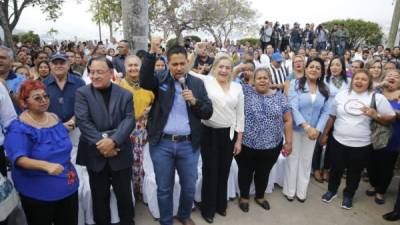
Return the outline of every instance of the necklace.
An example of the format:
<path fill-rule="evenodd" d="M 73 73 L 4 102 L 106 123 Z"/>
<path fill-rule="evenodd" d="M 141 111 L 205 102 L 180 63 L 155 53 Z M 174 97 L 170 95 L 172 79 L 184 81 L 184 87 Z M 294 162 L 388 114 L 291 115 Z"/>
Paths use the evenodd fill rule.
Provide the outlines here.
<path fill-rule="evenodd" d="M 37 124 L 40 125 L 47 125 L 49 120 L 48 117 L 47 113 L 45 113 L 46 118 L 45 121 L 42 122 L 38 121 L 32 117 L 29 111 L 27 111 L 26 115 L 33 121 Z"/>

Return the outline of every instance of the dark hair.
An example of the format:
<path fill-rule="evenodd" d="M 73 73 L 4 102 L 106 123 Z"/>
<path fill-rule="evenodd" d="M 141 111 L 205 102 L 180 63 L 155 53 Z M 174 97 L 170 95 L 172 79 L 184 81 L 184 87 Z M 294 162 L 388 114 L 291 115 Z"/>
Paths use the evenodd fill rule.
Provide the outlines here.
<path fill-rule="evenodd" d="M 53 48 L 49 45 L 47 45 L 43 47 L 43 52 L 45 48 L 46 48 L 50 49 L 53 54 L 54 52 Z"/>
<path fill-rule="evenodd" d="M 187 52 L 185 47 L 177 45 L 176 45 L 172 46 L 172 47 L 168 49 L 167 53 L 167 57 L 168 61 L 169 61 L 172 55 L 181 54 L 183 54 L 187 59 Z"/>
<path fill-rule="evenodd" d="M 351 62 L 354 63 L 359 63 L 361 69 L 365 68 L 364 67 L 364 62 L 361 60 L 355 60 Z"/>
<path fill-rule="evenodd" d="M 255 64 L 253 60 L 247 60 L 242 63 L 244 64 L 251 64 L 255 70 Z"/>
<path fill-rule="evenodd" d="M 39 70 L 40 65 L 44 63 L 45 64 L 48 66 L 50 72 L 50 69 L 51 71 L 50 65 L 48 61 L 42 60 L 44 61 L 40 61 L 36 66 L 36 71 L 40 71 Z"/>
<path fill-rule="evenodd" d="M 329 83 L 330 81 L 330 77 L 332 76 L 331 69 L 330 70 L 333 61 L 336 59 L 338 59 L 339 60 L 341 64 L 341 68 L 342 70 L 340 75 L 341 79 L 345 81 L 345 83 L 348 83 L 348 81 L 346 73 L 346 68 L 345 63 L 343 59 L 344 58 L 338 57 L 340 56 L 335 56 L 330 62 L 328 67 L 327 70 L 326 82 Z"/>
<path fill-rule="evenodd" d="M 99 42 L 95 47 L 93 50 L 91 55 L 94 56 L 96 55 L 96 51 L 97 51 L 100 45 L 104 46 L 105 48 L 104 44 Z"/>
<path fill-rule="evenodd" d="M 146 51 L 144 50 L 139 50 L 136 52 L 136 56 L 140 58 L 140 60 L 142 60 L 143 61 L 146 54 Z"/>
<path fill-rule="evenodd" d="M 373 90 L 373 84 L 372 77 L 368 71 L 364 69 L 362 69 L 358 71 L 354 74 L 353 74 L 351 82 L 349 88 L 349 93 L 353 90 L 352 86 L 354 81 L 355 76 L 361 73 L 366 74 L 369 80 L 368 83 L 368 89 L 367 87 L 368 92 L 374 91 Z"/>
<path fill-rule="evenodd" d="M 130 48 L 130 44 L 128 40 L 123 39 L 118 42 L 126 43 L 128 46 L 128 48 Z"/>
<path fill-rule="evenodd" d="M 88 73 L 90 73 L 90 66 L 92 65 L 93 61 L 98 61 L 105 62 L 108 68 L 112 70 L 114 69 L 113 63 L 108 59 L 104 56 L 95 56 L 97 57 L 93 57 L 88 61 L 87 68 Z"/>
<path fill-rule="evenodd" d="M 32 60 L 34 61 L 38 58 L 40 54 L 44 54 L 48 57 L 49 57 L 47 53 L 44 51 L 39 51 L 37 52 L 32 52 Z"/>
<path fill-rule="evenodd" d="M 311 62 L 315 61 L 319 63 L 321 67 L 321 74 L 320 78 L 317 79 L 317 85 L 320 93 L 325 97 L 325 101 L 328 100 L 329 96 L 329 90 L 326 86 L 324 82 L 325 68 L 323 60 L 318 57 L 317 58 L 309 59 L 306 64 L 305 68 L 307 68 L 310 64 Z M 307 76 L 304 76 L 298 79 L 298 89 L 302 91 L 303 92 L 305 92 L 305 84 L 307 80 Z"/>

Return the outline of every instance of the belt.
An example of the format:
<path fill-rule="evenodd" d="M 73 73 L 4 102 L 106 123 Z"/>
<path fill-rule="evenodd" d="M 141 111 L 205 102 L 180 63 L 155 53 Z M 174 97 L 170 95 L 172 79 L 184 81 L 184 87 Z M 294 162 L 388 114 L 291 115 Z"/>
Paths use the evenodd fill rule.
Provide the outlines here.
<path fill-rule="evenodd" d="M 191 135 L 175 135 L 167 134 L 163 133 L 162 136 L 163 140 L 164 139 L 170 140 L 176 142 L 191 141 Z"/>

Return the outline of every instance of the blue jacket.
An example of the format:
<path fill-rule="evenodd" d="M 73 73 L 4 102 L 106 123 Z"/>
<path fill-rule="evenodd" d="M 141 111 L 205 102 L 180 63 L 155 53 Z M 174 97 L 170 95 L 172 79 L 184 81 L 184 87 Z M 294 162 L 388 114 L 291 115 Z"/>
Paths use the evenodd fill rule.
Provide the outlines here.
<path fill-rule="evenodd" d="M 150 112 L 147 125 L 148 137 L 151 145 L 157 145 L 161 138 L 163 130 L 166 124 L 174 102 L 175 87 L 174 82 L 169 70 L 164 71 L 160 73 L 154 73 L 156 59 L 155 56 L 151 54 L 147 54 L 144 59 L 140 71 L 140 86 L 145 89 L 152 91 L 155 95 L 155 100 Z M 196 105 L 187 107 L 190 129 L 191 127 L 191 140 L 193 149 L 198 149 L 200 145 L 200 137 L 201 119 L 207 120 L 212 116 L 213 110 L 211 101 L 208 97 L 207 92 L 202 81 L 198 78 L 192 76 L 188 74 L 186 80 L 187 87 L 191 90 L 196 100 Z"/>
<path fill-rule="evenodd" d="M 299 89 L 298 88 L 299 81 L 296 79 L 291 81 L 288 95 L 289 103 L 292 113 L 294 124 L 294 131 L 303 131 L 303 129 L 300 125 L 305 122 L 309 124 L 311 127 L 315 128 L 319 131 L 322 132 L 329 116 L 330 106 L 331 99 L 325 99 L 318 89 L 316 98 L 314 102 L 312 102 L 310 93 L 309 92 L 309 87 L 306 81 L 304 92 Z"/>

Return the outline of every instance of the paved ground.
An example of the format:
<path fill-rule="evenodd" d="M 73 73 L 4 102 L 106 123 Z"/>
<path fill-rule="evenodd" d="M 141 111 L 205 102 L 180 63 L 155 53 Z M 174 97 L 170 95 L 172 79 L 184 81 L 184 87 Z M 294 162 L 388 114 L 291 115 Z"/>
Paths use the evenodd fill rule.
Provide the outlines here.
<path fill-rule="evenodd" d="M 365 192 L 368 186 L 366 182 L 361 182 L 359 189 L 353 201 L 353 209 L 349 210 L 345 210 L 340 208 L 342 198 L 341 194 L 330 204 L 321 203 L 320 196 L 327 190 L 327 183 L 322 184 L 312 181 L 309 187 L 309 197 L 305 203 L 301 203 L 297 201 L 289 202 L 285 199 L 281 193 L 281 188 L 276 187 L 272 194 L 266 195 L 271 205 L 271 210 L 267 212 L 251 200 L 250 211 L 244 214 L 238 207 L 237 199 L 229 202 L 227 213 L 227 217 L 215 216 L 213 224 L 220 225 L 316 225 L 371 225 L 400 224 L 400 222 L 387 222 L 382 219 L 381 215 L 392 210 L 396 195 L 400 177 L 396 176 L 393 180 L 386 196 L 386 202 L 383 206 L 375 204 L 372 197 L 366 197 Z M 139 203 L 136 207 L 136 224 L 141 225 L 154 225 L 159 224 L 150 214 L 147 208 L 143 203 Z M 195 210 L 192 214 L 193 219 L 197 225 L 204 225 L 208 224 L 200 216 L 199 210 Z M 181 224 L 177 222 L 173 224 Z"/>

